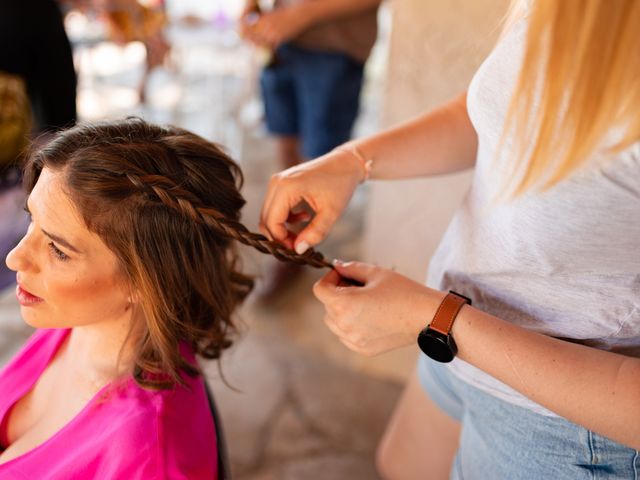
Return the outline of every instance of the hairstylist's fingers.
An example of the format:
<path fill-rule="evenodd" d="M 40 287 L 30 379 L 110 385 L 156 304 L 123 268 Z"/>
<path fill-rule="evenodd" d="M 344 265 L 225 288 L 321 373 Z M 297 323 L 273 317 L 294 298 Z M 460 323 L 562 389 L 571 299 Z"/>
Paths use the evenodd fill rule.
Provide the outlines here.
<path fill-rule="evenodd" d="M 340 282 L 340 276 L 335 270 L 331 270 L 313 285 L 313 291 L 316 298 L 326 306 L 332 302 Z"/>
<path fill-rule="evenodd" d="M 312 220 L 298 235 L 295 242 L 295 249 L 298 254 L 302 254 L 310 247 L 312 247 L 320 243 L 328 234 L 337 218 L 337 214 L 333 213 L 330 213 L 325 209 L 318 211 Z"/>
<path fill-rule="evenodd" d="M 302 212 L 295 212 L 297 213 L 292 212 L 290 213 L 288 218 L 287 218 L 286 222 L 292 224 L 303 222 L 307 222 L 311 220 L 312 218 L 311 214 L 310 213 L 305 211 L 300 211 Z"/>
<path fill-rule="evenodd" d="M 356 353 L 361 353 L 361 347 L 357 344 L 355 342 L 351 341 L 349 337 L 345 336 L 338 336 L 341 343 L 350 350 Z"/>
<path fill-rule="evenodd" d="M 259 220 L 259 230 L 266 236 L 271 239 L 274 239 L 271 233 L 268 229 L 266 223 L 266 215 L 270 208 L 273 198 L 275 194 L 275 189 L 273 186 L 274 181 L 272 176 L 268 186 L 267 191 L 265 195 L 260 213 Z"/>
<path fill-rule="evenodd" d="M 270 179 L 268 184 L 267 191 L 264 198 L 262 208 L 260 214 L 259 227 L 263 234 L 264 234 L 270 238 L 274 238 L 273 237 L 267 226 L 266 220 L 267 214 L 270 210 L 275 194 L 278 189 L 277 184 L 278 182 L 277 175 L 272 175 Z"/>
<path fill-rule="evenodd" d="M 303 199 L 298 195 L 292 195 L 282 191 L 283 186 L 276 184 L 277 180 L 272 177 L 268 191 L 264 201 L 260 219 L 260 229 L 266 235 L 275 240 L 281 241 L 288 237 L 288 233 L 285 224 L 292 210 Z"/>
<path fill-rule="evenodd" d="M 338 339 L 342 343 L 348 348 L 355 352 L 359 352 L 359 348 L 357 343 L 353 342 L 350 338 L 349 334 L 340 328 L 333 317 L 330 315 L 325 315 L 324 322 L 327 327 Z"/>
<path fill-rule="evenodd" d="M 326 326 L 331 332 L 332 333 L 338 337 L 342 337 L 345 333 L 339 328 L 337 323 L 335 317 L 329 313 L 326 313 L 323 319 L 324 322 Z"/>
<path fill-rule="evenodd" d="M 335 269 L 342 277 L 358 281 L 364 284 L 371 280 L 378 267 L 361 262 L 342 262 L 335 259 L 334 264 Z"/>
<path fill-rule="evenodd" d="M 372 342 L 367 337 L 359 336 L 351 329 L 340 324 L 339 319 L 328 313 L 327 313 L 323 319 L 326 326 L 346 347 L 355 352 L 369 356 L 376 351 L 370 351 L 370 346 L 380 342 Z"/>
<path fill-rule="evenodd" d="M 290 250 L 294 250 L 294 243 L 296 239 L 297 235 L 293 232 L 287 230 L 285 238 L 281 239 L 277 239 L 269 232 L 264 228 L 260 228 L 261 233 L 270 241 L 283 245 Z"/>
<path fill-rule="evenodd" d="M 294 243 L 296 239 L 297 235 L 296 234 L 292 232 L 288 232 L 286 238 L 280 241 L 281 245 L 282 244 L 289 249 L 292 250 L 294 249 Z"/>

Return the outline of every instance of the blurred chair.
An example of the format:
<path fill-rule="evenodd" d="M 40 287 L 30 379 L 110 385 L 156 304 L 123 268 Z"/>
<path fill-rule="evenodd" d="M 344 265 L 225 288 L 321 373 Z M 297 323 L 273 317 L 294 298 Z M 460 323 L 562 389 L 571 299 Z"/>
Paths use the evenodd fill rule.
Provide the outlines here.
<path fill-rule="evenodd" d="M 217 440 L 218 472 L 218 480 L 231 480 L 231 472 L 227 448 L 222 421 L 214 399 L 211 388 L 205 378 L 205 387 L 210 409 L 214 422 Z"/>

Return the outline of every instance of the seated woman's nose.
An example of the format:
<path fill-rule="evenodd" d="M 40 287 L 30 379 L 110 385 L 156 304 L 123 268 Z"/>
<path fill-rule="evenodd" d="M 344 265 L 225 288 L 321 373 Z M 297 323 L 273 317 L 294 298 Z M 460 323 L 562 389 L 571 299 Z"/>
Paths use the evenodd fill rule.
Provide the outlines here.
<path fill-rule="evenodd" d="M 5 262 L 8 268 L 16 272 L 23 271 L 33 268 L 33 256 L 28 253 L 29 247 L 26 245 L 27 241 L 27 236 L 25 236 L 7 255 Z"/>

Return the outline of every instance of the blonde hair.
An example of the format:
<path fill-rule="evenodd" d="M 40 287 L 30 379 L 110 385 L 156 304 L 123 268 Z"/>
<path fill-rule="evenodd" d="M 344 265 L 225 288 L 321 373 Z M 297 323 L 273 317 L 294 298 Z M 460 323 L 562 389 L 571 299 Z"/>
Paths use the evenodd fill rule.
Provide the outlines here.
<path fill-rule="evenodd" d="M 576 170 L 599 148 L 604 147 L 610 152 L 621 151 L 640 138 L 640 37 L 637 30 L 640 23 L 640 0 L 534 0 L 527 10 L 528 31 L 523 61 L 517 85 L 507 114 L 503 138 L 513 135 L 516 140 L 516 155 L 526 161 L 516 164 L 506 193 L 516 196 L 534 187 L 549 188 Z M 604 139 L 615 129 L 619 134 L 611 145 L 603 145 Z"/>

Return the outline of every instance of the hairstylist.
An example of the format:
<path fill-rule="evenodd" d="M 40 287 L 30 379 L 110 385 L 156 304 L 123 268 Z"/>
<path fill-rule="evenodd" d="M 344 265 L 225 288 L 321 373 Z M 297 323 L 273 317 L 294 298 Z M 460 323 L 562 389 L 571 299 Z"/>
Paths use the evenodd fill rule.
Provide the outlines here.
<path fill-rule="evenodd" d="M 472 186 L 431 262 L 426 287 L 389 270 L 356 262 L 341 264 L 316 284 L 315 294 L 326 307 L 325 324 L 351 349 L 369 356 L 414 343 L 423 353 L 391 420 L 378 452 L 378 466 L 384 478 L 538 479 L 636 478 L 640 467 L 640 253 L 640 122 L 637 112 L 640 107 L 640 38 L 634 33 L 640 21 L 640 3 L 633 1 L 525 1 L 526 12 L 505 34 L 473 78 L 467 93 L 435 110 L 387 131 L 345 144 L 325 156 L 275 175 L 267 193 L 261 219 L 263 231 L 300 252 L 323 241 L 360 182 L 368 178 L 386 180 L 437 175 L 476 167 Z M 317 212 L 311 223 L 295 237 L 284 226 L 293 207 L 304 199 Z M 363 287 L 341 285 L 339 275 L 362 281 Z"/>

